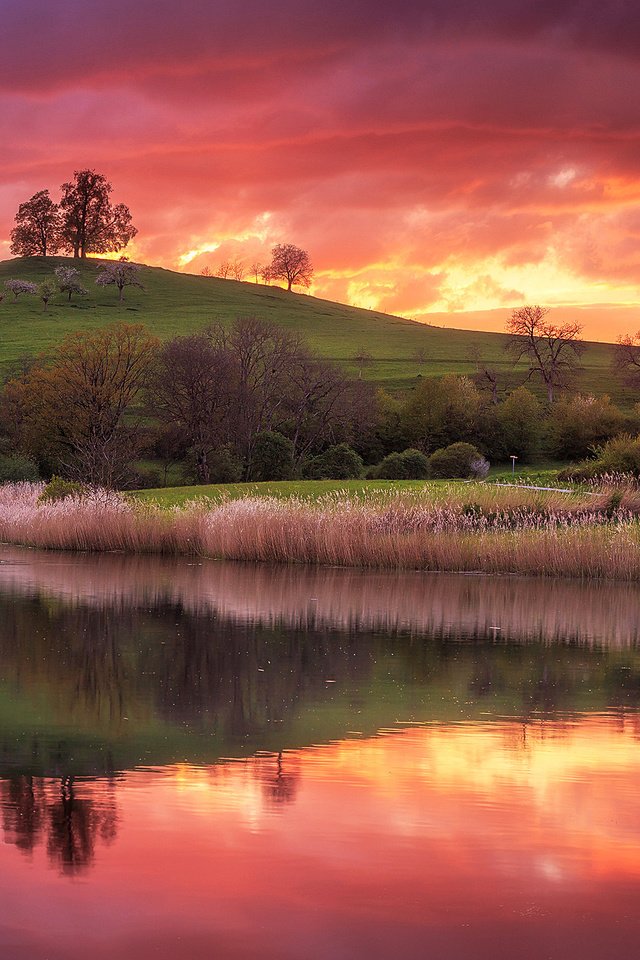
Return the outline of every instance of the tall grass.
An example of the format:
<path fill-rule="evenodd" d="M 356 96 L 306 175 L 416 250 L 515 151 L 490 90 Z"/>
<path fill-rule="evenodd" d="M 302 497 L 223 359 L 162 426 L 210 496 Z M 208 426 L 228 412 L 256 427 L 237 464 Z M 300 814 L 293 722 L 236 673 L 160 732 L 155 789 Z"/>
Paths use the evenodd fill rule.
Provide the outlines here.
<path fill-rule="evenodd" d="M 248 498 L 215 504 L 194 502 L 181 509 L 163 510 L 130 502 L 119 495 L 97 491 L 85 497 L 69 497 L 54 503 L 40 503 L 41 484 L 17 484 L 0 487 L 0 540 L 32 546 L 68 550 L 174 554 L 277 563 L 302 563 L 370 568 L 413 569 L 640 580 L 640 490 L 604 490 L 596 494 L 565 495 L 480 486 L 453 487 L 449 499 L 423 500 L 398 496 L 375 502 L 358 502 L 336 494 L 314 503 L 294 499 Z"/>

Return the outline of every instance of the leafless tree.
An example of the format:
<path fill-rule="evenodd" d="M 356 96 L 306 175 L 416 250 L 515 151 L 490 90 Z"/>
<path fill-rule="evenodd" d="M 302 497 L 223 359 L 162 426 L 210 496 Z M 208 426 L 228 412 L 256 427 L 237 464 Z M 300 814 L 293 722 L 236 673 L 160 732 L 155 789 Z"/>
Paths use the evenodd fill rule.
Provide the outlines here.
<path fill-rule="evenodd" d="M 314 270 L 308 252 L 292 244 L 276 244 L 272 250 L 272 259 L 265 273 L 269 280 L 282 280 L 287 282 L 287 290 L 291 290 L 294 284 L 306 287 L 310 285 Z"/>
<path fill-rule="evenodd" d="M 244 277 L 246 268 L 244 263 L 241 259 L 235 258 L 231 265 L 231 274 L 233 278 L 238 281 L 242 281 Z"/>
<path fill-rule="evenodd" d="M 250 265 L 251 274 L 254 278 L 254 283 L 258 284 L 262 274 L 264 268 L 262 263 L 256 260 L 252 262 L 251 267 Z"/>
<path fill-rule="evenodd" d="M 483 356 L 479 348 L 475 345 L 469 352 L 470 360 L 475 364 L 476 372 L 472 378 L 479 390 L 488 392 L 490 394 L 492 403 L 497 405 L 499 401 L 498 392 L 499 374 L 495 364 Z"/>
<path fill-rule="evenodd" d="M 201 276 L 209 278 L 213 276 L 213 275 L 210 267 L 207 264 L 201 271 Z"/>
<path fill-rule="evenodd" d="M 234 371 L 232 383 L 233 405 L 236 412 L 235 433 L 236 445 L 244 459 L 246 472 L 250 475 L 254 445 L 257 434 L 269 430 L 277 430 L 286 413 L 287 389 L 290 372 L 302 348 L 299 338 L 280 327 L 252 317 L 237 319 L 230 329 L 218 326 L 211 329 L 210 334 L 216 348 L 228 354 L 231 359 Z"/>
<path fill-rule="evenodd" d="M 362 379 L 363 370 L 373 363 L 373 357 L 364 347 L 360 347 L 351 357 L 352 362 L 358 367 L 358 379 Z"/>
<path fill-rule="evenodd" d="M 232 265 L 230 260 L 226 260 L 221 262 L 216 271 L 216 276 L 219 278 L 227 279 L 230 277 L 232 270 Z"/>
<path fill-rule="evenodd" d="M 620 374 L 628 385 L 634 388 L 640 387 L 640 330 L 634 335 L 624 335 L 619 338 L 615 347 L 613 363 L 615 371 Z"/>
<path fill-rule="evenodd" d="M 199 483 L 210 483 L 209 457 L 214 450 L 228 439 L 232 410 L 234 374 L 230 355 L 215 344 L 209 336 L 201 334 L 175 338 L 163 345 L 149 387 L 150 411 L 170 427 L 177 428 L 193 456 Z"/>
<path fill-rule="evenodd" d="M 516 361 L 525 360 L 529 366 L 525 382 L 538 375 L 546 386 L 548 402 L 553 402 L 556 389 L 566 386 L 579 367 L 579 359 L 584 349 L 584 345 L 580 339 L 582 328 L 578 323 L 551 324 L 546 318 L 549 312 L 548 308 L 536 306 L 524 306 L 513 311 L 507 323 L 507 330 L 510 335 L 506 347 Z"/>

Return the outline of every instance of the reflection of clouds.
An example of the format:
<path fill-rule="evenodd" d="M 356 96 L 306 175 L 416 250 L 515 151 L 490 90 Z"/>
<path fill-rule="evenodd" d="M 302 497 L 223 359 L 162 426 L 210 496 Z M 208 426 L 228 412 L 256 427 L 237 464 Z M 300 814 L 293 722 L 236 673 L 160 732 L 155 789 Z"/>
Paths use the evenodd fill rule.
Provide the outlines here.
<path fill-rule="evenodd" d="M 500 639 L 562 641 L 617 647 L 635 646 L 640 636 L 636 587 L 629 584 L 479 576 L 409 572 L 396 573 L 214 562 L 191 563 L 154 557 L 72 556 L 2 546 L 0 569 L 0 588 L 103 608 L 149 607 L 169 603 L 191 612 L 239 623 L 301 627 L 401 631 L 448 637 L 486 637 L 493 631 Z"/>

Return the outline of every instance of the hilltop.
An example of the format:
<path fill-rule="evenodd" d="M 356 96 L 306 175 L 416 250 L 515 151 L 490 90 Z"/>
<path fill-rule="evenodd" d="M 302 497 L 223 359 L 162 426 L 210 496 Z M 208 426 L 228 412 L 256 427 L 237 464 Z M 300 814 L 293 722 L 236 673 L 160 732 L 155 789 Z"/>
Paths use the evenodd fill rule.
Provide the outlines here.
<path fill-rule="evenodd" d="M 61 295 L 49 304 L 49 313 L 43 313 L 41 303 L 32 297 L 21 297 L 16 303 L 8 293 L 0 305 L 3 336 L 0 345 L 0 374 L 21 357 L 46 351 L 66 334 L 79 329 L 95 329 L 117 319 L 143 323 L 161 338 L 196 332 L 213 321 L 228 321 L 240 316 L 256 316 L 277 323 L 302 335 L 309 345 L 326 358 L 345 363 L 355 372 L 352 356 L 363 347 L 374 361 L 363 369 L 362 376 L 392 391 L 411 389 L 419 376 L 438 376 L 448 373 L 473 373 L 475 352 L 505 371 L 510 381 L 514 382 L 513 366 L 504 352 L 505 335 L 435 327 L 379 312 L 371 311 L 255 283 L 183 274 L 158 267 L 142 266 L 140 276 L 146 290 L 127 288 L 123 305 L 119 305 L 114 287 L 100 288 L 94 282 L 99 259 L 77 260 L 61 257 L 12 259 L 0 262 L 0 293 L 6 280 L 14 277 L 38 283 L 62 263 L 78 267 L 90 295 L 69 303 Z M 608 393 L 620 402 L 625 397 L 610 375 L 611 351 L 610 344 L 590 343 L 583 358 L 585 370 L 577 386 L 584 392 Z M 419 351 L 424 352 L 424 363 L 415 358 Z"/>

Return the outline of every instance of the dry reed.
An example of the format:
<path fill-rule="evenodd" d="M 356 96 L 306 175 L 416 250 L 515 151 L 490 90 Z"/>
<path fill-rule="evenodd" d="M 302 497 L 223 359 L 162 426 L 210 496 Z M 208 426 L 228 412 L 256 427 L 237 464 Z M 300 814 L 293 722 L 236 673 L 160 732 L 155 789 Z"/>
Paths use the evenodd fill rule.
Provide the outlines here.
<path fill-rule="evenodd" d="M 304 563 L 354 567 L 527 574 L 553 576 L 640 580 L 640 492 L 636 490 L 604 490 L 596 494 L 567 495 L 485 487 L 450 488 L 448 497 L 433 499 L 397 496 L 361 503 L 336 494 L 314 503 L 296 499 L 246 498 L 213 505 L 197 501 L 172 511 L 138 504 L 119 495 L 97 491 L 85 497 L 69 497 L 55 503 L 39 503 L 40 484 L 17 484 L 0 487 L 0 541 L 52 549 L 207 556 L 213 558 L 281 563 Z"/>

